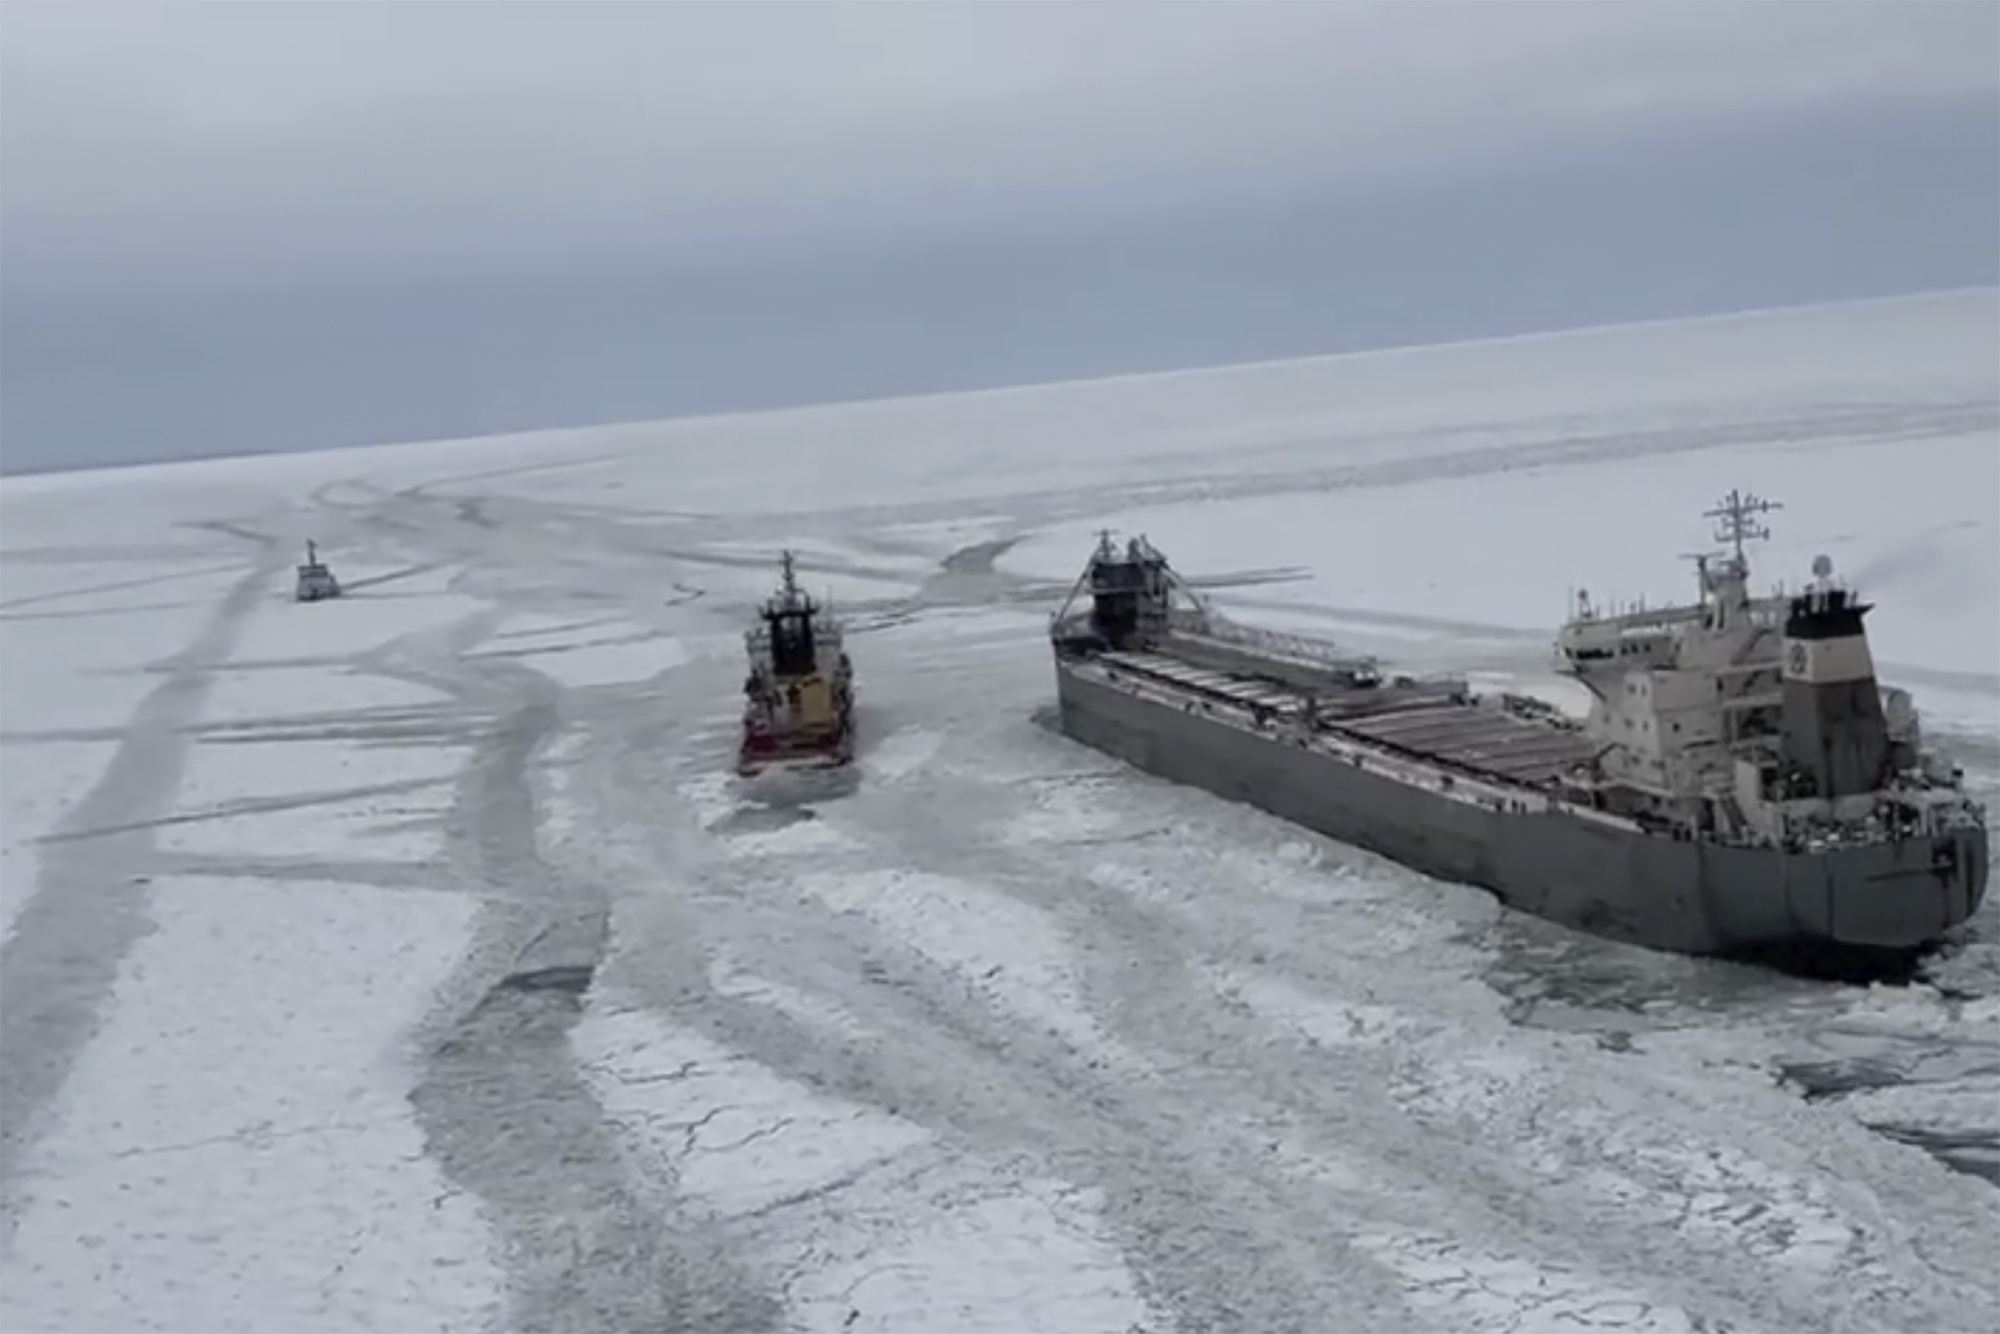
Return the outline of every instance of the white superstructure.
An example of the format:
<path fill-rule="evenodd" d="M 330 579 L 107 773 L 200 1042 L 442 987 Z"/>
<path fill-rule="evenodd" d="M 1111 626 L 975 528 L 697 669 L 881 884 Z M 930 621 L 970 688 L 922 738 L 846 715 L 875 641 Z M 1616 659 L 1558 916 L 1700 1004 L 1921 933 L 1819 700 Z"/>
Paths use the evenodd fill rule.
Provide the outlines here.
<path fill-rule="evenodd" d="M 1593 698 L 1585 732 L 1599 747 L 1586 779 L 1609 810 L 1666 823 L 1699 837 L 1812 844 L 1937 832 L 1984 815 L 1961 791 L 1956 770 L 1923 750 L 1917 715 L 1907 692 L 1878 685 L 1863 620 L 1869 606 L 1835 578 L 1828 558 L 1815 560 L 1813 581 L 1798 593 L 1751 594 L 1745 542 L 1770 536 L 1755 519 L 1778 505 L 1734 491 L 1709 516 L 1728 552 L 1696 556 L 1699 596 L 1692 604 L 1604 613 L 1583 592 L 1555 642 L 1559 669 L 1585 686 Z"/>

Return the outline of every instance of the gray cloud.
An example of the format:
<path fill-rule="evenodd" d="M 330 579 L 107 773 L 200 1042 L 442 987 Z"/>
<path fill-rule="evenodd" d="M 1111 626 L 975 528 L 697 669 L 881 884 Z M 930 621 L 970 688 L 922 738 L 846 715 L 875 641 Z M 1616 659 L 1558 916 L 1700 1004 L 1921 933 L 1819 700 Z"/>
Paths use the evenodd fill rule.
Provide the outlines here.
<path fill-rule="evenodd" d="M 1719 120 L 1869 99 L 1907 103 L 1996 94 L 2000 8 L 1978 3 L 1388 3 L 713 3 L 569 3 L 57 4 L 7 6 L 0 52 L 0 241 L 11 280 L 36 283 L 149 283 L 218 269 L 249 277 L 533 262 L 580 248 L 631 250 L 776 243 L 863 230 L 1045 225 L 1050 214 L 1111 216 L 1215 196 L 1434 174 L 1567 139 L 1685 118 Z"/>
<path fill-rule="evenodd" d="M 0 436 L 6 469 L 468 434 L 1188 366 L 2000 281 L 2000 6 L 1887 0 L 1292 3 L 1039 2 L 718 3 L 49 3 L 0 5 Z"/>

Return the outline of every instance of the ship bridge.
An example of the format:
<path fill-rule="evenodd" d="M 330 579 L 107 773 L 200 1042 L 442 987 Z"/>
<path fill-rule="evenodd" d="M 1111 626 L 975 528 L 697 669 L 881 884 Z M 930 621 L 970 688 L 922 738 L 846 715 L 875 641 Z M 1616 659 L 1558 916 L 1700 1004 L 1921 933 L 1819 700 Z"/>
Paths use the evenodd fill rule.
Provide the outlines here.
<path fill-rule="evenodd" d="M 1781 507 L 1772 502 L 1736 491 L 1703 516 L 1718 520 L 1716 539 L 1730 545 L 1726 553 L 1694 553 L 1699 597 L 1694 603 L 1649 608 L 1643 601 L 1607 612 L 1594 604 L 1587 590 L 1576 591 L 1574 613 L 1555 636 L 1558 658 L 1575 674 L 1584 678 L 1629 670 L 1694 665 L 1709 667 L 1738 664 L 1756 649 L 1764 633 L 1782 625 L 1788 603 L 1780 588 L 1764 598 L 1750 594 L 1746 541 L 1768 539 L 1769 530 L 1755 522 L 1755 516 Z"/>

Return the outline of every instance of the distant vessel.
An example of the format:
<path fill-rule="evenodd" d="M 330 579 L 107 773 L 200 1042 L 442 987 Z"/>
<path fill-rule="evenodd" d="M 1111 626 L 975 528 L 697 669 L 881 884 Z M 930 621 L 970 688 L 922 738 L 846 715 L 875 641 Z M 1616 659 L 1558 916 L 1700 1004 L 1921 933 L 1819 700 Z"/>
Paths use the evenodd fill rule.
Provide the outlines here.
<path fill-rule="evenodd" d="M 1924 746 L 1908 692 L 1878 686 L 1863 619 L 1871 607 L 1836 581 L 1824 556 L 1805 591 L 1752 597 L 1744 541 L 1770 536 L 1755 520 L 1776 505 L 1734 492 L 1709 516 L 1728 552 L 1698 557 L 1700 598 L 1688 605 L 1604 615 L 1584 595 L 1555 640 L 1559 668 L 1594 697 L 1587 721 L 1518 694 L 1474 696 L 1463 679 L 1391 676 L 1322 642 L 1239 627 L 1208 610 L 1143 536 L 1118 549 L 1106 533 L 1051 629 L 1063 732 L 1148 772 L 1234 799 L 1432 875 L 1487 888 L 1512 907 L 1613 939 L 1691 954 L 1733 954 L 1825 945 L 1904 949 L 1930 944 L 1978 910 L 1989 875 L 1985 811 L 1964 792 L 1961 773 Z"/>
<path fill-rule="evenodd" d="M 830 618 L 822 618 L 819 606 L 798 587 L 793 554 L 786 550 L 781 558 L 782 578 L 778 591 L 759 608 L 759 622 L 745 637 L 749 663 L 737 772 L 749 776 L 780 768 L 836 767 L 849 763 L 853 755 L 853 672 L 841 627 Z"/>
<path fill-rule="evenodd" d="M 343 590 L 329 568 L 319 559 L 315 542 L 307 540 L 307 560 L 296 567 L 295 601 L 307 602 L 339 597 Z"/>

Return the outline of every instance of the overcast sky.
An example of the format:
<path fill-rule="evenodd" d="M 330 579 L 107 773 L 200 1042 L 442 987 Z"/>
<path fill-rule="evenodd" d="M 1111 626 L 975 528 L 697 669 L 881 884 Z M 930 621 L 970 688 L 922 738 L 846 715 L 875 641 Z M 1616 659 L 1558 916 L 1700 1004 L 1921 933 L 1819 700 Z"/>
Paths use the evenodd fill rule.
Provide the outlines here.
<path fill-rule="evenodd" d="M 0 446 L 6 469 L 450 435 L 1109 373 L 2000 281 L 2000 5 L 1909 0 L 1281 3 L 720 1 L 712 3 L 41 2 L 0 6 Z"/>

